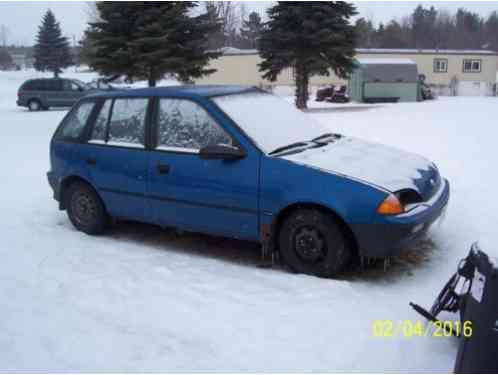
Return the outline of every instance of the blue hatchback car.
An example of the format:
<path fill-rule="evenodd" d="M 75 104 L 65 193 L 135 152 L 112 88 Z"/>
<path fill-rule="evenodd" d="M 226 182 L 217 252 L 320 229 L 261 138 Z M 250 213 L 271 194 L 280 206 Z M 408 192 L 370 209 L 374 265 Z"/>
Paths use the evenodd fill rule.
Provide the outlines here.
<path fill-rule="evenodd" d="M 51 143 L 51 169 L 48 179 L 60 208 L 67 210 L 70 220 L 77 229 L 89 234 L 102 233 L 111 218 L 134 220 L 185 230 L 260 242 L 269 253 L 276 252 L 294 271 L 326 277 L 335 276 L 354 256 L 383 257 L 396 255 L 404 244 L 423 233 L 442 213 L 449 199 L 449 184 L 440 175 L 435 165 L 419 156 L 388 147 L 332 133 L 280 98 L 255 88 L 232 86 L 181 86 L 105 92 L 85 97 L 73 106 L 56 131 Z"/>

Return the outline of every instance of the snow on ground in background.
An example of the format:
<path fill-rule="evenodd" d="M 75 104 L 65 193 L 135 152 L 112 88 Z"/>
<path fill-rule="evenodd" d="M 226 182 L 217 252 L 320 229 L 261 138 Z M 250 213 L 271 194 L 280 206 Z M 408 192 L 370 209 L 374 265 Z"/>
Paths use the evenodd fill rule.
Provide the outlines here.
<path fill-rule="evenodd" d="M 195 235 L 177 236 L 152 226 L 135 224 L 118 224 L 105 236 L 91 237 L 74 230 L 64 212 L 58 211 L 45 175 L 49 167 L 48 150 L 50 137 L 66 110 L 32 113 L 15 106 L 16 92 L 25 77 L 16 73 L 0 73 L 0 117 L 2 125 L 2 146 L 0 150 L 1 208 L 0 223 L 2 242 L 0 249 L 0 371 L 76 372 L 85 371 L 341 371 L 452 372 L 458 344 L 452 338 L 376 338 L 372 336 L 372 321 L 376 319 L 399 321 L 420 319 L 407 305 L 410 300 L 428 306 L 474 240 L 489 240 L 482 248 L 490 254 L 498 255 L 493 243 L 498 204 L 493 198 L 497 179 L 495 170 L 498 108 L 496 98 L 451 98 L 422 103 L 400 104 L 354 112 L 334 111 L 308 114 L 335 131 L 385 143 L 419 153 L 435 161 L 452 184 L 452 195 L 446 220 L 432 230 L 433 248 L 426 261 L 382 272 L 349 275 L 335 281 L 288 273 L 279 269 L 257 269 L 258 249 L 254 244 Z M 85 80 L 82 72 L 74 77 Z"/>

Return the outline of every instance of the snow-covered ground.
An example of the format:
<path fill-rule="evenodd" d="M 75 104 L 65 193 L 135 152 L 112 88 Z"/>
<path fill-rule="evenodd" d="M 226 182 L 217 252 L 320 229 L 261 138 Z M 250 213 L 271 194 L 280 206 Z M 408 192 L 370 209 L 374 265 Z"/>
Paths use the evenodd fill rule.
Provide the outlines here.
<path fill-rule="evenodd" d="M 0 302 L 0 371 L 277 371 L 442 371 L 452 371 L 458 343 L 451 338 L 377 338 L 372 336 L 372 322 L 376 319 L 399 321 L 420 319 L 407 305 L 410 300 L 428 306 L 474 240 L 480 240 L 488 254 L 498 255 L 494 241 L 498 216 L 498 202 L 495 198 L 498 129 L 496 125 L 498 98 L 444 98 L 431 102 L 389 105 L 358 111 L 319 111 L 307 114 L 330 127 L 334 131 L 396 146 L 419 153 L 435 161 L 452 186 L 452 194 L 446 220 L 431 231 L 431 240 L 411 250 L 424 252 L 421 260 L 397 264 L 384 273 L 381 269 L 349 274 L 336 281 L 292 274 L 280 268 L 258 269 L 258 247 L 252 244 L 197 235 L 178 236 L 151 226 L 127 223 L 119 224 L 104 236 L 91 237 L 76 231 L 52 199 L 45 173 L 49 169 L 48 149 L 50 137 L 66 110 L 31 113 L 15 106 L 16 90 L 28 74 L 20 72 L 0 73 L 0 122 L 1 126 L 0 167 Z M 67 72 L 66 76 L 73 76 L 86 81 L 95 78 L 92 74 Z"/>

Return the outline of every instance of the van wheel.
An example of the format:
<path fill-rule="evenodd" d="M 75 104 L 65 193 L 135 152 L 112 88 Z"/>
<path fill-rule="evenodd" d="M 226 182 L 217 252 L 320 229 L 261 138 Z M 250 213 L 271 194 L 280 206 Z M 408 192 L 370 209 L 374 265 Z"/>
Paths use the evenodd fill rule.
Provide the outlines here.
<path fill-rule="evenodd" d="M 42 108 L 40 101 L 35 99 L 33 99 L 28 102 L 28 109 L 31 111 L 40 111 Z"/>
<path fill-rule="evenodd" d="M 109 219 L 104 206 L 100 198 L 91 186 L 85 183 L 77 181 L 71 184 L 68 188 L 65 194 L 65 200 L 68 216 L 75 228 L 85 233 L 92 235 L 100 234 L 104 232 L 109 221 Z"/>
<path fill-rule="evenodd" d="M 321 277 L 333 277 L 345 268 L 352 256 L 352 250 L 350 244 L 341 227 L 333 217 L 314 209 L 299 209 L 290 214 L 284 221 L 279 232 L 279 242 L 280 254 L 287 265 L 295 272 L 313 275 Z"/>

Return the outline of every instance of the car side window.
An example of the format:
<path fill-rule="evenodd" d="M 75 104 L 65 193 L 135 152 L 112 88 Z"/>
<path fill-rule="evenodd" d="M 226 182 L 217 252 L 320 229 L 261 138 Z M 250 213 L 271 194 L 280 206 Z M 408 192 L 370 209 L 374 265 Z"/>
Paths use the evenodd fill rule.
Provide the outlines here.
<path fill-rule="evenodd" d="M 148 104 L 148 99 L 142 98 L 119 98 L 114 100 L 111 117 L 109 124 L 108 138 L 107 143 L 109 144 L 122 145 L 130 147 L 138 147 L 143 148 L 145 143 L 145 122 Z"/>
<path fill-rule="evenodd" d="M 112 99 L 107 99 L 102 106 L 98 115 L 95 121 L 90 139 L 90 143 L 106 143 L 106 138 L 107 126 L 110 114 L 111 105 L 112 103 Z"/>
<path fill-rule="evenodd" d="M 76 108 L 70 112 L 63 125 L 59 133 L 57 138 L 66 139 L 77 139 L 80 135 L 86 124 L 94 107 L 95 102 L 91 101 L 87 101 L 82 103 Z"/>
<path fill-rule="evenodd" d="M 27 81 L 21 86 L 21 90 L 27 91 L 31 91 L 36 89 L 36 81 Z"/>
<path fill-rule="evenodd" d="M 44 83 L 44 90 L 49 91 L 60 91 L 62 88 L 62 84 L 61 80 L 56 79 L 53 79 L 49 80 L 45 80 Z"/>
<path fill-rule="evenodd" d="M 64 91 L 79 91 L 79 85 L 74 82 L 70 80 L 63 80 L 62 83 L 63 87 L 62 85 Z"/>
<path fill-rule="evenodd" d="M 159 99 L 157 122 L 157 149 L 170 150 L 175 150 L 189 152 L 198 152 L 201 148 L 211 145 L 222 144 L 233 145 L 232 139 L 215 121 L 204 108 L 192 101 L 179 99 L 165 99 Z"/>

